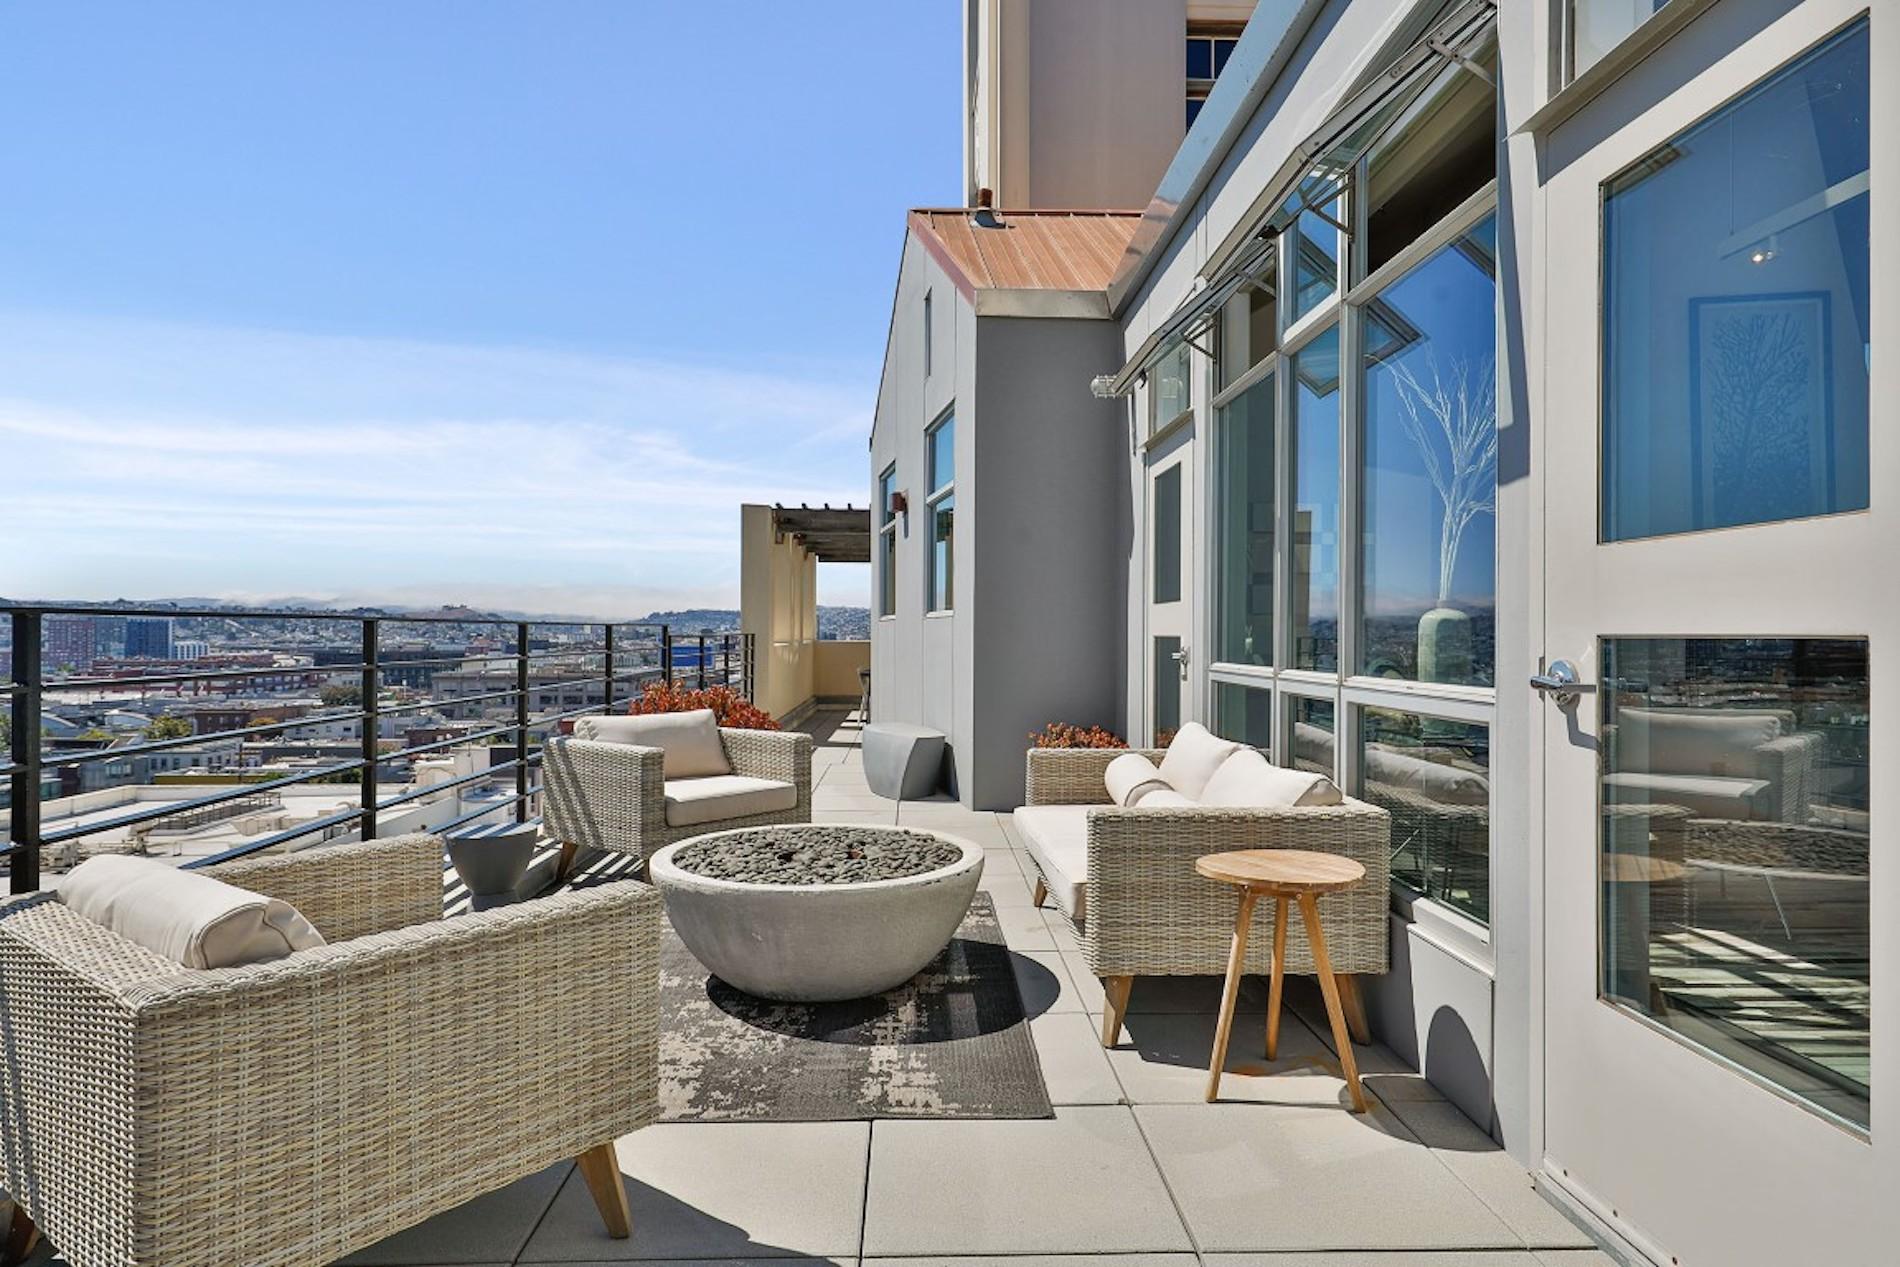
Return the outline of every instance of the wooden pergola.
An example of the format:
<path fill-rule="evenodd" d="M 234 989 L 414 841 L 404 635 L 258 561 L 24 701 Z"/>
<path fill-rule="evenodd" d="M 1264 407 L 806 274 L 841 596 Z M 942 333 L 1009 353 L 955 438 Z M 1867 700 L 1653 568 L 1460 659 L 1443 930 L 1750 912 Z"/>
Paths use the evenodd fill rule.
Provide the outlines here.
<path fill-rule="evenodd" d="M 867 508 L 821 506 L 817 508 L 804 505 L 794 508 L 776 504 L 772 509 L 774 538 L 781 542 L 789 536 L 797 541 L 806 551 L 825 562 L 867 563 L 871 560 L 871 511 Z"/>

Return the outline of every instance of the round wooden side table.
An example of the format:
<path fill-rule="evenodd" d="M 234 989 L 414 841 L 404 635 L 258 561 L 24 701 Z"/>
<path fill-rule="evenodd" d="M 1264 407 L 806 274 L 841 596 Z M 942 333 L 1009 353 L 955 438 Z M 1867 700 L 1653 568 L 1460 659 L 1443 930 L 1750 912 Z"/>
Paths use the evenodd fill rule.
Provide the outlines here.
<path fill-rule="evenodd" d="M 1338 984 L 1332 971 L 1317 907 L 1317 897 L 1348 888 L 1366 877 L 1362 864 L 1335 854 L 1295 850 L 1245 850 L 1203 856 L 1196 861 L 1196 873 L 1239 889 L 1238 907 L 1212 1056 L 1206 1100 L 1217 1100 L 1255 905 L 1261 897 L 1272 897 L 1276 905 L 1265 1053 L 1269 1060 L 1275 1058 L 1285 965 L 1286 930 L 1292 901 L 1299 905 L 1344 1076 L 1356 1111 L 1364 1113 L 1367 1107 L 1343 1013 Z"/>

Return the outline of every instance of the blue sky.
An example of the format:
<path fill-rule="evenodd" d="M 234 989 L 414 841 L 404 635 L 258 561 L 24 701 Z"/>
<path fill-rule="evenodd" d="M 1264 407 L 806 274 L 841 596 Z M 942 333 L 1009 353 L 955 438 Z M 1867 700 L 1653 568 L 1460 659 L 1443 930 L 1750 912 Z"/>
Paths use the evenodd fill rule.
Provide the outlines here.
<path fill-rule="evenodd" d="M 0 461 L 15 505 L 0 566 L 0 596 L 80 598 L 211 596 L 478 604 L 620 617 L 663 606 L 736 603 L 739 502 L 867 500 L 866 443 L 907 205 L 955 203 L 960 183 L 957 0 L 740 2 L 708 11 L 684 0 L 98 4 L 35 0 L 0 9 Z M 834 569 L 821 582 L 824 601 L 864 601 L 863 569 Z"/>

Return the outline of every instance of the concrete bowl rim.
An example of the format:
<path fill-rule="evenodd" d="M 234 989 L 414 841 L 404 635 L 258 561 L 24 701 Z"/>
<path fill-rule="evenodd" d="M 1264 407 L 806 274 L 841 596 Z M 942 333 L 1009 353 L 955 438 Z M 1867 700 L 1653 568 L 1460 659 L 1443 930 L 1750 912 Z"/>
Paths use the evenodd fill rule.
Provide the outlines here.
<path fill-rule="evenodd" d="M 754 893 L 840 893 L 865 892 L 916 886 L 928 881 L 954 879 L 971 869 L 980 869 L 986 856 L 982 846 L 964 837 L 931 828 L 853 824 L 796 823 L 722 830 L 693 836 L 662 848 L 649 859 L 649 872 L 656 887 L 665 888 L 663 880 L 679 887 Z M 890 879 L 832 884 L 821 883 L 793 884 L 740 881 L 700 875 L 673 864 L 672 855 L 686 846 L 714 837 L 804 829 L 839 828 L 928 835 L 959 846 L 960 858 L 935 870 Z"/>

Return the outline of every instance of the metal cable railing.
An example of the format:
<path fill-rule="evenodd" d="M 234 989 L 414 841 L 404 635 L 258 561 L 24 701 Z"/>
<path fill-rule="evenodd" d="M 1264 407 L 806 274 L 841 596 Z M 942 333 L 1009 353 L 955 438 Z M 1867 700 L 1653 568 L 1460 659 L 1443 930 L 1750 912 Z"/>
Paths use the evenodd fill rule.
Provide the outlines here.
<path fill-rule="evenodd" d="M 430 828 L 442 832 L 506 811 L 525 822 L 539 793 L 540 739 L 562 723 L 589 713 L 611 713 L 654 680 L 700 687 L 723 685 L 751 700 L 755 683 L 752 636 L 737 633 L 676 635 L 668 624 L 498 620 L 475 617 L 356 615 L 311 611 L 188 610 L 171 608 L 4 606 L 11 633 L 11 680 L 2 684 L 10 726 L 6 847 L 1 849 L 13 894 L 38 890 L 45 848 L 162 821 L 213 823 L 258 810 L 262 799 L 291 786 L 343 780 L 356 784 L 357 805 L 298 822 L 185 864 L 197 867 L 282 847 L 305 837 L 374 839 L 387 812 L 472 785 L 512 787 Z M 353 755 L 252 780 L 242 767 L 216 790 L 51 829 L 42 820 L 43 801 L 65 797 L 92 764 L 129 762 L 198 747 L 292 740 L 296 733 L 340 727 L 356 731 Z M 90 657 L 68 674 L 47 676 L 49 622 L 130 619 L 219 621 L 321 630 L 333 656 L 340 640 L 356 652 L 322 664 L 311 646 L 258 646 L 285 661 L 268 665 L 235 662 L 208 669 L 155 660 L 152 672 L 98 674 Z M 187 735 L 152 734 L 127 744 L 48 740 L 43 725 L 48 705 L 76 695 L 139 697 L 163 687 L 182 705 L 217 707 L 245 684 L 273 680 L 307 691 L 353 683 L 358 693 L 352 705 L 199 730 Z M 383 796 L 378 773 L 415 757 L 511 741 L 512 755 L 471 772 Z M 466 655 L 425 654 L 383 645 L 392 627 L 484 627 L 488 635 Z M 432 710 L 461 722 L 487 722 L 475 729 L 405 743 L 382 738 L 384 719 Z M 421 675 L 429 686 L 395 684 Z M 424 691 L 430 699 L 386 698 Z M 453 685 L 436 691 L 436 677 Z"/>

